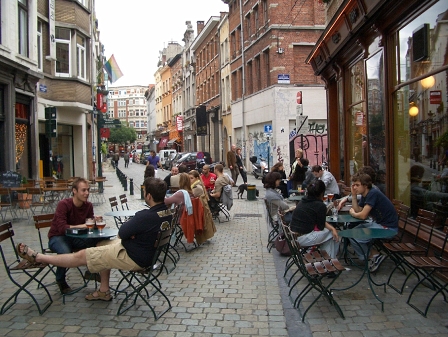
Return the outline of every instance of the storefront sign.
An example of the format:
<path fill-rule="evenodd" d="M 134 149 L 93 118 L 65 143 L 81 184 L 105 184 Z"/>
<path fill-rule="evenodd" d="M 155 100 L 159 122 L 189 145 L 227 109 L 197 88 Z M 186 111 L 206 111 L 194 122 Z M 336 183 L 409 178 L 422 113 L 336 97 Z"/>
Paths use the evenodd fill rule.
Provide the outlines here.
<path fill-rule="evenodd" d="M 360 111 L 359 111 L 357 112 L 356 113 L 355 125 L 357 126 L 363 126 L 364 124 L 364 113 Z"/>
<path fill-rule="evenodd" d="M 430 91 L 430 104 L 441 104 L 442 102 L 442 92 L 439 90 L 435 91 Z"/>
<path fill-rule="evenodd" d="M 176 120 L 177 131 L 183 131 L 183 118 L 182 116 L 178 116 L 177 115 Z"/>

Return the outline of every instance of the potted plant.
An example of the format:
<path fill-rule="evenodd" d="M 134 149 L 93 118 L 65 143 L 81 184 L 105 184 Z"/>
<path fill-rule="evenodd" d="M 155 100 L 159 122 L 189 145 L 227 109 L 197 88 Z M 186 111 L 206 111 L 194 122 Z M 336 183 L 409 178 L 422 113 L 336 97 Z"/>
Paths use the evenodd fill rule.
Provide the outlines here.
<path fill-rule="evenodd" d="M 32 197 L 32 195 L 28 195 L 28 193 L 24 192 L 23 193 L 19 193 L 17 194 L 18 200 L 18 204 L 19 208 L 23 209 L 27 209 L 30 208 L 30 201 Z M 21 182 L 22 187 L 28 187 L 26 186 L 28 182 L 26 176 L 22 177 Z"/>

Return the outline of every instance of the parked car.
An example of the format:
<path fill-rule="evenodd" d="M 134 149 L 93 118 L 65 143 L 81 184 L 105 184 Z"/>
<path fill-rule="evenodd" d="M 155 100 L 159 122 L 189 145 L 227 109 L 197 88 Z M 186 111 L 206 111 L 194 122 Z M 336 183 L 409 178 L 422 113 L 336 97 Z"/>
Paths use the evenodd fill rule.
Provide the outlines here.
<path fill-rule="evenodd" d="M 179 153 L 174 153 L 170 154 L 168 158 L 166 160 L 164 164 L 164 168 L 168 170 L 172 170 L 171 169 L 174 163 L 176 163 L 179 158 L 182 157 L 183 154 L 186 154 L 183 152 Z"/>
<path fill-rule="evenodd" d="M 161 164 L 163 168 L 167 168 L 166 165 L 166 160 L 171 156 L 169 155 L 176 154 L 177 152 L 177 151 L 173 149 L 168 149 L 164 150 L 160 150 L 158 154 L 158 155 L 160 159 Z"/>
<path fill-rule="evenodd" d="M 195 170 L 197 167 L 197 152 L 190 152 L 186 153 L 176 161 L 175 166 L 180 167 L 178 166 L 183 165 L 187 166 L 187 172 L 189 172 L 191 170 Z"/>

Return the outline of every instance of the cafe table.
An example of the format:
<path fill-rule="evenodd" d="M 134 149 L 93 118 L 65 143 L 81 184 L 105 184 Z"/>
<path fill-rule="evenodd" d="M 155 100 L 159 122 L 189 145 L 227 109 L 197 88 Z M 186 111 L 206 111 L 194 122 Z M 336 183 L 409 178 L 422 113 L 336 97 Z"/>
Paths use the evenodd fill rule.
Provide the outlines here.
<path fill-rule="evenodd" d="M 353 217 L 352 215 L 348 214 L 338 214 L 337 218 L 335 218 L 331 215 L 326 217 L 326 222 L 330 223 L 331 224 L 337 224 L 341 223 L 343 224 L 343 228 L 346 229 L 348 228 L 350 224 L 357 224 L 363 222 L 365 222 L 365 220 Z"/>
<path fill-rule="evenodd" d="M 370 271 L 368 262 L 372 245 L 373 245 L 373 240 L 378 239 L 385 239 L 390 238 L 396 235 L 395 231 L 389 229 L 379 228 L 355 228 L 350 229 L 346 229 L 338 232 L 338 236 L 347 239 L 355 239 L 354 242 L 360 247 L 363 252 L 364 258 L 364 262 L 362 269 L 362 273 L 360 277 L 356 282 L 349 286 L 344 288 L 334 288 L 330 291 L 340 291 L 349 289 L 355 286 L 367 275 L 368 284 L 374 296 L 381 304 L 381 309 L 384 313 L 384 303 L 375 292 L 374 286 L 383 286 L 385 293 L 386 291 L 386 283 L 377 283 L 372 279 Z M 367 251 L 363 251 L 362 246 L 355 240 L 370 240 Z"/>
<path fill-rule="evenodd" d="M 103 214 L 106 216 L 121 217 L 130 217 L 135 216 L 136 213 L 140 211 L 141 210 L 119 210 L 117 211 L 109 211 Z"/>
<path fill-rule="evenodd" d="M 297 203 L 302 200 L 303 196 L 304 195 L 293 195 L 289 196 L 286 200 L 288 201 L 292 201 Z"/>
<path fill-rule="evenodd" d="M 69 237 L 72 237 L 80 239 L 102 239 L 100 238 L 107 239 L 118 235 L 118 229 L 114 228 L 105 228 L 103 229 L 103 233 L 101 236 L 98 229 L 93 229 L 93 233 L 89 234 L 89 233 L 84 234 L 80 234 L 66 233 L 65 235 Z"/>

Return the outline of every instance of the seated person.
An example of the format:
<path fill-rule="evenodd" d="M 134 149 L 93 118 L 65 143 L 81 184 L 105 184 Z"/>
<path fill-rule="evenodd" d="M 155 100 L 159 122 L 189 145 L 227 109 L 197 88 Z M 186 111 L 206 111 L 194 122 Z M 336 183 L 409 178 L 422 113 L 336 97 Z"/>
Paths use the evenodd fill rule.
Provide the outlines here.
<path fill-rule="evenodd" d="M 277 191 L 278 187 L 282 179 L 280 173 L 276 172 L 269 172 L 264 179 L 264 186 L 266 189 L 265 198 L 267 202 L 269 208 L 269 212 L 271 217 L 273 221 L 278 221 L 278 210 L 285 211 L 289 210 L 290 206 L 284 201 L 283 195 Z M 288 222 L 291 218 L 285 217 L 285 221 Z"/>
<path fill-rule="evenodd" d="M 378 189 L 372 188 L 372 180 L 370 176 L 364 173 L 356 173 L 352 178 L 351 192 L 352 196 L 362 195 L 359 203 L 356 197 L 352 198 L 352 207 L 349 212 L 353 217 L 365 220 L 372 216 L 373 221 L 359 224 L 356 228 L 386 228 L 398 232 L 398 215 L 391 201 Z M 352 246 L 361 261 L 365 259 L 364 254 L 367 253 L 370 240 L 358 240 L 350 239 Z M 371 252 L 369 259 L 369 267 L 371 272 L 376 271 L 386 256 L 379 254 L 375 255 Z"/>
<path fill-rule="evenodd" d="M 285 181 L 286 181 L 286 174 L 284 170 L 284 166 L 282 162 L 278 162 L 271 168 L 271 172 L 278 172 L 281 176 L 281 180 L 279 186 L 278 184 L 278 189 L 280 190 L 283 197 L 286 198 L 288 197 L 287 184 Z"/>
<path fill-rule="evenodd" d="M 231 178 L 229 178 L 228 174 L 224 174 L 224 169 L 222 164 L 216 164 L 214 170 L 217 177 L 214 185 L 214 189 L 210 192 L 210 196 L 209 205 L 211 211 L 215 214 L 219 211 L 219 205 L 221 196 L 224 186 L 232 184 Z"/>
<path fill-rule="evenodd" d="M 307 187 L 307 193 L 297 205 L 293 212 L 290 227 L 292 231 L 298 233 L 297 241 L 301 247 L 309 247 L 315 245 L 320 245 L 320 249 L 325 250 L 332 258 L 336 258 L 339 246 L 337 230 L 332 226 L 326 222 L 326 215 L 327 207 L 323 202 L 323 198 L 325 190 L 325 184 L 320 180 L 316 180 Z"/>
<path fill-rule="evenodd" d="M 168 193 L 170 193 L 171 187 L 173 187 L 177 190 L 179 187 L 179 178 L 178 176 L 179 172 L 179 168 L 175 166 L 174 165 L 171 169 L 171 171 L 164 179 L 164 180 L 167 185 L 167 186 Z"/>
<path fill-rule="evenodd" d="M 90 294 L 86 295 L 85 299 L 89 301 L 99 300 L 104 301 L 111 301 L 112 297 L 109 287 L 110 272 L 111 268 L 133 271 L 148 267 L 152 264 L 155 251 L 154 245 L 162 224 L 167 223 L 171 225 L 171 213 L 164 204 L 164 199 L 166 191 L 166 185 L 161 179 L 153 178 L 147 178 L 144 183 L 145 189 L 145 202 L 151 207 L 136 213 L 134 217 L 126 222 L 120 227 L 118 235 L 119 239 L 111 241 L 106 245 L 81 250 L 72 254 L 52 255 L 42 254 L 31 249 L 25 244 L 19 243 L 17 247 L 18 255 L 31 262 L 46 263 L 60 267 L 69 268 L 87 266 L 91 273 L 100 273 L 101 281 L 99 289 Z"/>
<path fill-rule="evenodd" d="M 63 199 L 58 203 L 50 229 L 48 233 L 49 243 L 49 248 L 54 252 L 58 254 L 69 254 L 77 250 L 93 247 L 101 240 L 97 239 L 80 239 L 66 236 L 65 231 L 69 228 L 87 228 L 85 224 L 87 218 L 94 218 L 93 204 L 88 201 L 90 191 L 89 182 L 83 178 L 79 178 L 73 181 L 72 190 L 73 197 L 69 198 Z M 66 281 L 66 268 L 57 267 L 55 275 L 57 283 L 61 293 L 64 294 L 70 293 L 72 290 Z"/>
<path fill-rule="evenodd" d="M 334 198 L 335 199 L 336 199 L 340 198 L 339 191 L 339 187 L 337 183 L 336 178 L 327 170 L 323 170 L 323 168 L 322 167 L 318 165 L 314 165 L 311 170 L 316 179 L 318 179 L 324 182 L 326 188 L 325 190 L 325 194 L 333 194 Z"/>
<path fill-rule="evenodd" d="M 215 174 L 210 172 L 210 166 L 208 165 L 204 165 L 202 169 L 201 179 L 204 184 L 205 188 L 209 191 L 214 189 L 214 185 L 217 178 L 217 177 Z"/>

